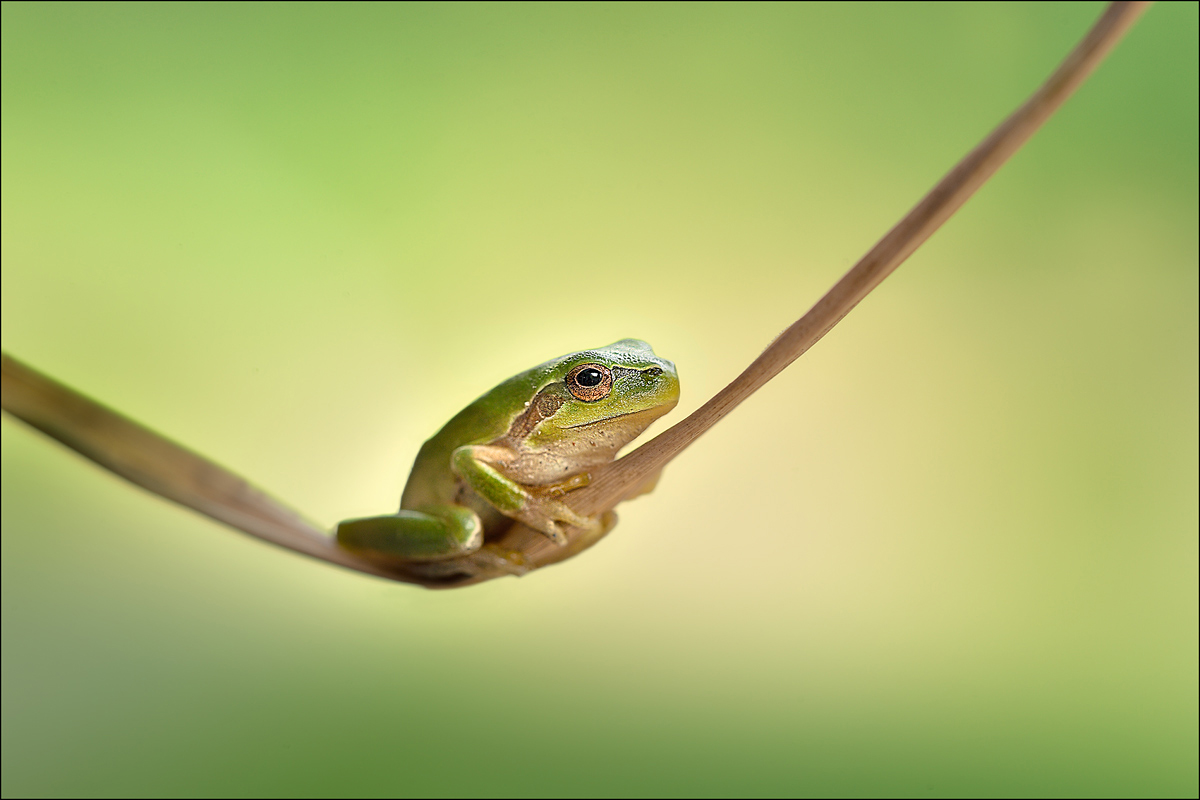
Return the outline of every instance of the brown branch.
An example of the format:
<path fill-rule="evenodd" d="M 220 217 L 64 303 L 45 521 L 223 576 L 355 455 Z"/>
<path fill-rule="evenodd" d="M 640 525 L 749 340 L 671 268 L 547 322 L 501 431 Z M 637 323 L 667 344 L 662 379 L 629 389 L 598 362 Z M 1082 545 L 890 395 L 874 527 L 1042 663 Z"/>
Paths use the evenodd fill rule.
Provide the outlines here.
<path fill-rule="evenodd" d="M 134 484 L 248 534 L 292 550 L 365 573 L 400 580 L 411 580 L 338 548 L 329 536 L 293 511 L 246 482 L 241 477 L 5 355 L 0 356 L 0 394 L 4 410 Z"/>
<path fill-rule="evenodd" d="M 1013 155 L 1086 79 L 1150 3 L 1142 2 L 1113 2 L 1095 25 L 1040 89 L 951 170 L 940 182 L 800 319 L 780 335 L 741 375 L 688 417 L 628 455 L 594 474 L 592 484 L 571 495 L 571 506 L 586 514 L 611 508 L 635 490 L 696 439 L 815 344 L 942 225 L 960 207 Z"/>
<path fill-rule="evenodd" d="M 739 377 L 687 418 L 626 457 L 597 473 L 589 486 L 571 495 L 572 505 L 590 514 L 613 507 L 729 412 L 811 347 L 954 213 L 1015 151 L 1019 149 L 1096 67 L 1150 3 L 1122 2 L 1111 4 L 1093 28 L 1039 91 L 948 173 L 921 202 L 867 253 L 811 310 L 776 339 Z M 3 409 L 131 482 L 243 532 L 297 552 L 369 574 L 401 581 L 420 582 L 340 550 L 325 533 L 235 474 L 3 354 L 1 396 Z"/>

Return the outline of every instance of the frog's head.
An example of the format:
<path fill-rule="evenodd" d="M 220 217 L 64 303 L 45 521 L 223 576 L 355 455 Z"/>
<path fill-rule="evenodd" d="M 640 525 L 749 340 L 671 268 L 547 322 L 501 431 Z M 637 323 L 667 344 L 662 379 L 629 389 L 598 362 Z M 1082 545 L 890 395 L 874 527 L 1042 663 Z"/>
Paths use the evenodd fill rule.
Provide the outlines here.
<path fill-rule="evenodd" d="M 542 388 L 530 405 L 530 421 L 537 420 L 529 429 L 527 442 L 532 446 L 560 444 L 569 440 L 589 447 L 614 453 L 645 430 L 654 420 L 670 411 L 679 401 L 679 381 L 674 364 L 655 355 L 649 344 L 635 339 L 624 339 L 606 347 L 575 353 L 544 365 Z"/>

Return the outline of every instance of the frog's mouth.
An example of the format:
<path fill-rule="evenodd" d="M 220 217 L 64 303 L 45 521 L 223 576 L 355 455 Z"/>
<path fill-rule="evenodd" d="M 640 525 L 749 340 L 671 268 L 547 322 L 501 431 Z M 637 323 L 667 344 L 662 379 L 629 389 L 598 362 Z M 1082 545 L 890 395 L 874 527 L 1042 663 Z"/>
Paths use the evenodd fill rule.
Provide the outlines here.
<path fill-rule="evenodd" d="M 626 419 L 630 422 L 641 422 L 644 418 L 644 424 L 647 425 L 654 420 L 670 411 L 674 404 L 655 406 L 637 411 L 625 412 L 586 422 L 561 427 L 565 430 L 579 429 L 606 423 L 620 419 Z"/>
<path fill-rule="evenodd" d="M 567 426 L 563 426 L 562 430 L 570 430 L 583 428 L 592 426 L 607 422 L 624 417 L 628 417 L 641 412 L 625 412 L 627 413 L 618 414 L 608 417 L 606 417 L 591 421 Z"/>

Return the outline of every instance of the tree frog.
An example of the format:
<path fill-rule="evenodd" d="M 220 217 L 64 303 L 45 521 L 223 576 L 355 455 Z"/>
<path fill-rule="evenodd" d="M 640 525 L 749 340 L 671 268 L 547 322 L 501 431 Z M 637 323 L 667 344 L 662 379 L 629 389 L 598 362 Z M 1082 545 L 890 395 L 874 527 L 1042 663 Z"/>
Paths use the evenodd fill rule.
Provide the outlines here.
<path fill-rule="evenodd" d="M 613 512 L 593 517 L 578 514 L 561 498 L 591 481 L 589 470 L 612 461 L 618 451 L 678 403 L 679 383 L 674 363 L 656 356 L 648 343 L 628 338 L 608 346 L 558 357 L 506 380 L 458 413 L 420 449 L 395 514 L 344 521 L 337 527 L 337 541 L 343 548 L 388 563 L 424 579 L 449 580 L 516 574 L 566 558 L 594 543 L 616 524 Z"/>

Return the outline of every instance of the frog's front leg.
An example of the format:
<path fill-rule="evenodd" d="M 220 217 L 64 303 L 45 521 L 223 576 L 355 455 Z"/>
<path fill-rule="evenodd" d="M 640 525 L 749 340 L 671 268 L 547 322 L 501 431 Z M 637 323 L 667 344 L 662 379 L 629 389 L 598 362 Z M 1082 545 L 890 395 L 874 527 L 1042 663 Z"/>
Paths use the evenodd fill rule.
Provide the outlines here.
<path fill-rule="evenodd" d="M 338 543 L 351 551 L 411 561 L 426 561 L 441 560 L 470 554 L 480 549 L 483 542 L 483 526 L 476 512 L 462 506 L 448 504 L 427 507 L 420 511 L 402 509 L 397 514 L 348 520 L 339 524 L 336 533 Z"/>
<path fill-rule="evenodd" d="M 457 448 L 452 455 L 452 470 L 476 493 L 507 516 L 515 519 L 542 533 L 560 546 L 565 546 L 568 540 L 563 527 L 564 523 L 590 533 L 601 525 L 598 519 L 579 514 L 556 497 L 587 484 L 586 476 L 576 475 L 551 486 L 528 487 L 514 480 L 502 471 L 502 466 L 515 460 L 515 455 L 509 448 L 493 445 L 470 445 Z"/>

